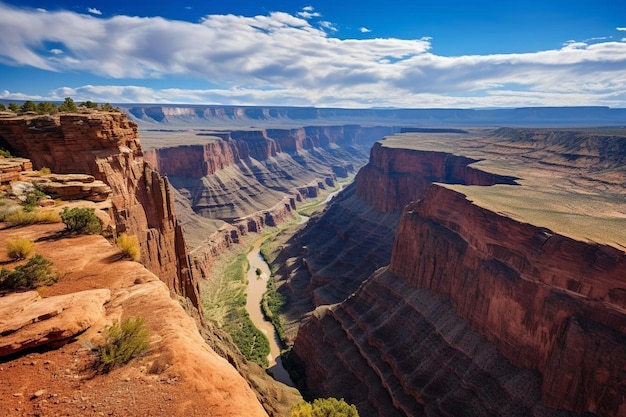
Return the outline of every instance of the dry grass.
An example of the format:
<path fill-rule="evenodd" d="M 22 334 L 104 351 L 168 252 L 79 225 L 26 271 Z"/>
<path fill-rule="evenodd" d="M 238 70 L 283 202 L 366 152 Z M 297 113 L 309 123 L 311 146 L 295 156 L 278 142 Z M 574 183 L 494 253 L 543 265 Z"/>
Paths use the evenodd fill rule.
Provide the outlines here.
<path fill-rule="evenodd" d="M 8 239 L 5 242 L 7 256 L 13 259 L 25 259 L 34 251 L 35 245 L 33 241 L 29 239 L 17 237 Z"/>
<path fill-rule="evenodd" d="M 129 235 L 123 232 L 117 239 L 116 243 L 121 252 L 124 256 L 129 258 L 135 261 L 139 261 L 141 253 L 139 243 L 137 236 L 133 235 Z"/>

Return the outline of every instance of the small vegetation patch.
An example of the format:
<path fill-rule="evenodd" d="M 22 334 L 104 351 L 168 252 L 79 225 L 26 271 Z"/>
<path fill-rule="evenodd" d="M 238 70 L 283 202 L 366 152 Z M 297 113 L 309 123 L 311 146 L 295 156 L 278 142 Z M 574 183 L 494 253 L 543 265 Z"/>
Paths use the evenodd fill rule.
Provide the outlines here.
<path fill-rule="evenodd" d="M 28 257 L 33 251 L 35 246 L 33 241 L 29 239 L 23 238 L 11 238 L 6 240 L 5 243 L 7 254 L 10 258 L 15 259 L 24 259 Z"/>
<path fill-rule="evenodd" d="M 6 290 L 25 289 L 32 289 L 46 285 L 51 285 L 59 279 L 59 275 L 52 270 L 52 262 L 41 255 L 35 254 L 26 264 L 18 266 L 12 271 L 5 268 L 0 269 L 0 289 Z"/>
<path fill-rule="evenodd" d="M 129 258 L 134 261 L 138 261 L 140 258 L 140 249 L 138 237 L 134 235 L 129 235 L 123 232 L 117 239 L 116 243 L 121 252 L 124 256 Z"/>
<path fill-rule="evenodd" d="M 359 415 L 356 406 L 346 403 L 344 399 L 328 398 L 324 399 L 316 399 L 311 403 L 304 401 L 293 406 L 290 416 L 293 417 L 358 417 Z"/>
<path fill-rule="evenodd" d="M 97 234 L 101 233 L 101 222 L 95 214 L 95 209 L 91 208 L 76 208 L 68 209 L 66 206 L 61 213 L 60 216 L 68 231 L 69 231 L 81 234 Z"/>
<path fill-rule="evenodd" d="M 286 301 L 285 297 L 277 291 L 274 280 L 270 278 L 267 283 L 267 290 L 263 295 L 261 304 L 263 313 L 268 320 L 271 321 L 280 340 L 284 343 L 285 337 L 280 314 Z"/>
<path fill-rule="evenodd" d="M 37 223 L 37 214 L 33 212 L 29 212 L 22 209 L 20 209 L 9 214 L 5 217 L 5 221 L 11 226 L 23 226 Z"/>
<path fill-rule="evenodd" d="M 142 317 L 129 318 L 120 323 L 117 323 L 107 329 L 106 341 L 104 346 L 99 349 L 99 367 L 103 372 L 108 373 L 116 367 L 126 364 L 133 358 L 145 353 L 149 347 L 149 333 L 145 327 L 145 323 Z"/>
<path fill-rule="evenodd" d="M 230 336 L 246 358 L 264 367 L 268 365 L 267 357 L 270 353 L 269 342 L 267 338 L 259 329 L 255 327 L 246 309 L 246 273 L 249 266 L 246 256 L 248 249 L 237 253 L 226 253 L 220 265 L 216 267 L 210 280 L 201 280 L 201 292 L 203 308 L 207 319 L 217 321 Z"/>

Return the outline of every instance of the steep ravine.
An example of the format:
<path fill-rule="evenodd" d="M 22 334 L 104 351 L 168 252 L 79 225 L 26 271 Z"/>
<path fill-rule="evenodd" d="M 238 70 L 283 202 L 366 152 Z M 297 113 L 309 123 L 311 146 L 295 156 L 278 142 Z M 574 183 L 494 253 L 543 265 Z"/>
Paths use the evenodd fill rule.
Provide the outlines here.
<path fill-rule="evenodd" d="M 405 207 L 397 227 L 389 266 L 378 270 L 337 304 L 319 306 L 300 328 L 293 349 L 305 368 L 308 393 L 311 397 L 334 395 L 356 404 L 362 415 L 375 416 L 591 416 L 621 416 L 626 414 L 626 389 L 623 384 L 623 371 L 626 365 L 626 255 L 621 242 L 610 245 L 570 238 L 540 225 L 518 220 L 519 215 L 474 202 L 463 193 L 463 186 L 433 185 L 442 166 L 432 162 L 464 159 L 435 150 L 430 142 L 427 151 L 383 145 L 373 150 L 369 165 L 358 174 L 356 198 L 365 198 L 381 212 Z M 485 178 L 495 178 L 492 170 L 480 172 L 482 165 L 503 173 L 502 167 L 521 167 L 525 161 L 538 161 L 526 172 L 520 172 L 522 187 L 542 186 L 541 180 L 552 175 L 545 168 L 550 158 L 562 161 L 554 178 L 565 177 L 574 184 L 594 184 L 604 173 L 572 163 L 558 153 L 562 149 L 560 132 L 554 130 L 539 147 L 534 142 L 538 134 L 523 132 L 529 143 L 520 143 L 505 137 L 485 139 L 486 154 L 495 160 L 458 169 L 445 169 L 457 183 L 489 185 Z M 618 155 L 603 154 L 601 149 L 585 147 L 585 153 L 609 166 L 610 181 L 600 183 L 609 197 L 625 177 Z M 453 146 L 477 150 L 480 141 L 473 139 Z M 362 175 L 370 189 L 359 195 L 358 180 Z M 557 194 L 566 207 L 577 196 Z M 619 217 L 620 204 L 607 212 Z M 297 240 L 298 247 L 311 247 L 307 240 Z M 588 203 L 595 200 L 595 193 L 588 188 Z M 315 235 L 315 222 L 311 221 L 309 236 Z M 560 192 L 563 182 L 549 185 Z M 514 178 L 499 176 L 505 185 Z M 489 195 L 505 190 L 498 185 Z M 469 187 L 477 197 L 479 187 Z M 320 219 L 332 213 L 332 205 Z M 347 210 L 346 219 L 355 216 Z"/>

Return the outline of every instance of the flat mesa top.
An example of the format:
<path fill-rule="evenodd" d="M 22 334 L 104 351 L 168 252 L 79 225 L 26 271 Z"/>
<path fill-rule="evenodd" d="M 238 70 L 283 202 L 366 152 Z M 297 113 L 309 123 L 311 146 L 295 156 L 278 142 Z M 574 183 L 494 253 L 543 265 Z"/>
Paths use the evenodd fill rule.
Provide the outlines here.
<path fill-rule="evenodd" d="M 473 186 L 450 184 L 440 184 L 465 195 L 475 204 L 519 221 L 547 228 L 557 233 L 579 240 L 611 245 L 621 250 L 626 251 L 626 136 L 620 131 L 611 130 L 519 129 L 508 129 L 496 131 L 472 131 L 466 134 L 450 133 L 406 133 L 386 138 L 382 143 L 384 147 L 430 151 L 445 152 L 478 160 L 471 167 L 496 174 L 516 177 L 518 185 Z"/>

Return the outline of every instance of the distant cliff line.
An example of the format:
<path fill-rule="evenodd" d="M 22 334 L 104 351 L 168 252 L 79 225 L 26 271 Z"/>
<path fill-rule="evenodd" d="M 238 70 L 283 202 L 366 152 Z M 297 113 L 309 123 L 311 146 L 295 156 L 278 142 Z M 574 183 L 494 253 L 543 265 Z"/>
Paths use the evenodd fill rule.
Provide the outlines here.
<path fill-rule="evenodd" d="M 300 124 L 321 125 L 332 124 L 360 123 L 413 126 L 457 126 L 461 127 L 478 126 L 571 126 L 623 126 L 626 115 L 626 109 L 603 107 L 537 107 L 494 109 L 374 109 L 354 109 L 274 106 L 179 105 L 169 104 L 148 105 L 144 104 L 121 104 L 120 108 L 143 128 L 167 125 L 224 126 L 254 126 Z"/>

